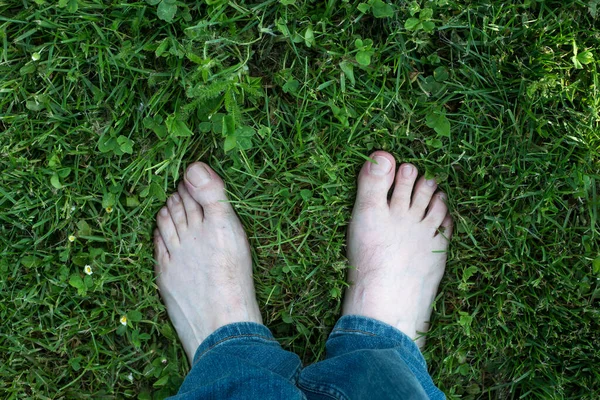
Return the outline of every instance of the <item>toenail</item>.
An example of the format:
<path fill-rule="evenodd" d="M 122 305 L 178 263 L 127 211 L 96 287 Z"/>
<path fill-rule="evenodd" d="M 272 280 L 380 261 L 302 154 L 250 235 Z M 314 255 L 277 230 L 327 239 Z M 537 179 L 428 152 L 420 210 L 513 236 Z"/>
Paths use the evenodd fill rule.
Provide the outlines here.
<path fill-rule="evenodd" d="M 196 164 L 190 167 L 187 171 L 187 179 L 193 186 L 198 187 L 206 184 L 211 181 L 211 176 L 209 172 L 202 165 Z"/>
<path fill-rule="evenodd" d="M 180 198 L 178 194 L 175 194 L 172 196 L 174 203 L 179 203 L 181 199 Z"/>
<path fill-rule="evenodd" d="M 379 156 L 372 157 L 376 163 L 371 163 L 370 166 L 370 172 L 374 175 L 385 175 L 391 171 L 392 165 L 390 161 L 385 157 Z"/>
<path fill-rule="evenodd" d="M 430 180 L 426 180 L 426 184 L 431 187 L 435 186 L 436 182 L 435 183 L 435 179 L 428 179 Z"/>
<path fill-rule="evenodd" d="M 402 176 L 406 178 L 409 178 L 413 173 L 413 169 L 412 165 L 406 165 L 402 167 Z"/>
<path fill-rule="evenodd" d="M 168 209 L 164 207 L 163 207 L 160 212 L 160 214 L 164 217 L 166 217 L 168 214 Z"/>

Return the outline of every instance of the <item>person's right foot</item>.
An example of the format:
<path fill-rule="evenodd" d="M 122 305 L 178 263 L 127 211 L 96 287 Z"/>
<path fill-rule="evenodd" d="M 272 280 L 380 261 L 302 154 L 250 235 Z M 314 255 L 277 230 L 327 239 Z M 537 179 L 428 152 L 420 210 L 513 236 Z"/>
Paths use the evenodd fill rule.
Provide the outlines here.
<path fill-rule="evenodd" d="M 446 252 L 452 231 L 452 222 L 445 203 L 445 196 L 442 192 L 435 193 L 437 186 L 434 180 L 425 180 L 423 176 L 416 182 L 418 174 L 417 168 L 410 164 L 402 164 L 396 174 L 394 157 L 386 152 L 378 151 L 369 156 L 378 163 L 366 162 L 359 174 L 357 197 L 348 232 L 348 257 L 351 268 L 349 274 L 350 286 L 344 297 L 343 315 L 361 315 L 379 320 L 395 327 L 417 341 L 418 347 L 423 347 L 425 339 L 416 332 L 425 333 L 428 329 L 433 302 L 445 268 Z M 395 186 L 389 202 L 388 193 L 394 182 Z"/>

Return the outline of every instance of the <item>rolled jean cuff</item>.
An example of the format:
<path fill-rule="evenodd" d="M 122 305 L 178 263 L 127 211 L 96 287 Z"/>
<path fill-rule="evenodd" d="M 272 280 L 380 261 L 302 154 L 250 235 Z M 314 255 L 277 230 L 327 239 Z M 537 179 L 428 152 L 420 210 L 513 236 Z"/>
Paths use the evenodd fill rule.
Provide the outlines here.
<path fill-rule="evenodd" d="M 219 328 L 205 339 L 199 346 L 194 355 L 192 366 L 196 365 L 199 360 L 208 352 L 216 347 L 220 346 L 232 341 L 243 341 L 247 343 L 253 342 L 262 344 L 273 345 L 279 347 L 279 343 L 275 339 L 269 329 L 264 325 L 252 322 L 239 322 L 226 325 Z"/>
<path fill-rule="evenodd" d="M 419 348 L 411 338 L 396 328 L 379 320 L 357 315 L 347 315 L 340 318 L 331 333 L 330 338 L 334 338 L 338 335 L 353 334 L 371 336 L 378 339 L 373 348 L 394 347 L 402 359 L 418 380 L 430 399 L 444 399 L 446 398 L 442 391 L 435 386 L 428 372 L 426 362 Z"/>

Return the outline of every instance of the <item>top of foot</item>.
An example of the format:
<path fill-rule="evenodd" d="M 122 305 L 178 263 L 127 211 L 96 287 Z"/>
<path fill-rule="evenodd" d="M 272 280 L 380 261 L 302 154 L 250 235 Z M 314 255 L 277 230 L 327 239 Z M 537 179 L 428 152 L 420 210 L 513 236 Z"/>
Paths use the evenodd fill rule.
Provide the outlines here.
<path fill-rule="evenodd" d="M 197 347 L 209 335 L 220 327 L 230 323 L 247 321 L 262 323 L 262 319 L 257 305 L 252 278 L 252 263 L 247 237 L 240 222 L 226 197 L 223 180 L 205 163 L 195 163 L 187 168 L 184 180 L 157 215 L 157 228 L 155 232 L 155 251 L 157 283 L 170 318 L 176 329 L 191 363 Z"/>
<path fill-rule="evenodd" d="M 357 196 L 348 233 L 348 257 L 351 268 L 349 274 L 350 286 L 344 297 L 343 314 L 348 315 L 360 315 L 377 319 L 395 327 L 415 340 L 421 348 L 424 344 L 423 333 L 428 330 L 430 314 L 439 283 L 444 273 L 448 243 L 452 230 L 452 223 L 445 201 L 445 194 L 437 190 L 436 181 L 419 178 L 416 166 L 405 163 L 396 170 L 396 163 L 393 156 L 387 152 L 377 151 L 370 156 L 376 163 L 366 162 L 359 174 Z M 393 184 L 394 188 L 389 201 L 388 194 Z"/>

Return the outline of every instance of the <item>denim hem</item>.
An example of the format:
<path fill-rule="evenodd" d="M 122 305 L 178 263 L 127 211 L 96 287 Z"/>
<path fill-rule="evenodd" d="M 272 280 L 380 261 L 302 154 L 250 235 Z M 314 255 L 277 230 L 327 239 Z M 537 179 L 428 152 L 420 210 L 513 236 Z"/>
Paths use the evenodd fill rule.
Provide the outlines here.
<path fill-rule="evenodd" d="M 338 335 L 349 334 L 365 335 L 376 337 L 382 337 L 395 343 L 400 356 L 421 384 L 430 399 L 445 399 L 445 395 L 435 386 L 428 371 L 426 362 L 419 348 L 411 338 L 396 328 L 379 320 L 357 315 L 347 315 L 340 318 L 331 333 L 330 337 L 334 337 Z"/>
<path fill-rule="evenodd" d="M 269 329 L 264 325 L 252 322 L 240 322 L 229 324 L 219 328 L 206 338 L 199 346 L 194 355 L 192 366 L 196 365 L 199 360 L 210 350 L 228 341 L 237 339 L 252 338 L 274 343 L 278 344 Z"/>
<path fill-rule="evenodd" d="M 356 315 L 344 315 L 339 319 L 330 335 L 346 333 L 354 333 L 367 335 L 384 337 L 397 342 L 399 346 L 402 346 L 404 350 L 408 350 L 413 356 L 419 360 L 422 367 L 426 368 L 427 366 L 422 354 L 415 342 L 407 335 L 396 328 L 386 323 L 372 318 Z"/>

